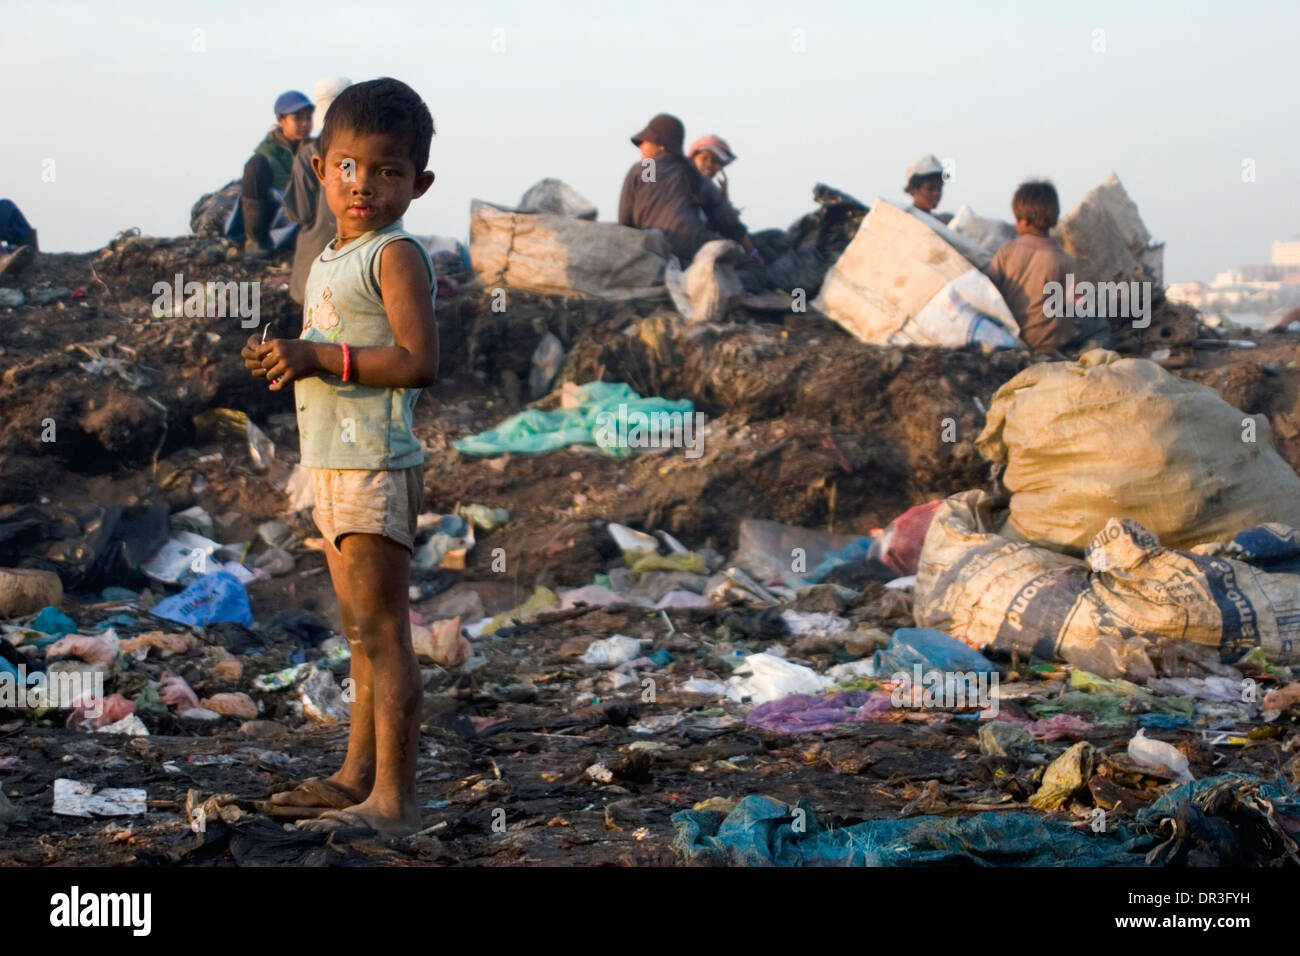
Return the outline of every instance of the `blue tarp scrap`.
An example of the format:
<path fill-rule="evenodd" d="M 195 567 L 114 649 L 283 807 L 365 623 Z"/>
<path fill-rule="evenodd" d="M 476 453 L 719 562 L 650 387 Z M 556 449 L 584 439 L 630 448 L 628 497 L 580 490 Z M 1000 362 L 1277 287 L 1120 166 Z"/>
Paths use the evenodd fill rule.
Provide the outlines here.
<path fill-rule="evenodd" d="M 1142 865 L 1142 854 L 1128 851 L 1117 835 L 1097 834 L 1043 814 L 1023 811 L 987 812 L 965 817 L 930 816 L 874 820 L 839 829 L 823 828 L 809 804 L 802 800 L 793 807 L 764 796 L 752 795 L 743 798 L 725 819 L 716 811 L 680 811 L 671 817 L 677 831 L 672 848 L 681 861 L 693 865 L 772 866 L 912 866 L 962 863 L 992 866 L 1117 866 Z"/>

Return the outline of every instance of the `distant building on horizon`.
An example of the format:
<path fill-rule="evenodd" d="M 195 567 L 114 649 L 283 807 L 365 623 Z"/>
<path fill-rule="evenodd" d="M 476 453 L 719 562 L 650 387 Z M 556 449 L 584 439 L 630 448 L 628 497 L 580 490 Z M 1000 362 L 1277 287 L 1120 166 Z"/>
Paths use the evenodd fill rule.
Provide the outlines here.
<path fill-rule="evenodd" d="M 1280 267 L 1300 267 L 1300 240 L 1285 241 L 1277 240 L 1272 244 L 1271 264 Z"/>

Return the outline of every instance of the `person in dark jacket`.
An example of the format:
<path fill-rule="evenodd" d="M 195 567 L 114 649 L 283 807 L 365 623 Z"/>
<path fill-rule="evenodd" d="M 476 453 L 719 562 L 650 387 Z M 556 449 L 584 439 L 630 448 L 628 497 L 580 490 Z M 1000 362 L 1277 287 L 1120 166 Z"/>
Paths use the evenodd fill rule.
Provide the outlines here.
<path fill-rule="evenodd" d="M 319 179 L 312 168 L 312 158 L 319 154 L 318 139 L 314 138 L 299 147 L 293 163 L 289 184 L 284 194 L 284 210 L 287 218 L 299 224 L 290 281 L 290 295 L 294 302 L 303 304 L 307 277 L 314 261 L 336 236 L 336 221 L 325 200 Z M 352 83 L 347 78 L 335 77 L 319 81 L 314 90 L 317 125 L 321 124 L 334 98 Z"/>
<path fill-rule="evenodd" d="M 287 91 L 275 100 L 276 124 L 256 148 L 244 168 L 241 192 L 241 209 L 243 220 L 246 251 L 269 252 L 273 247 L 270 235 L 270 226 L 283 194 L 290 182 L 294 158 L 300 146 L 310 135 L 314 105 L 305 95 L 297 91 Z"/>
<path fill-rule="evenodd" d="M 37 232 L 30 225 L 17 206 L 10 199 L 0 199 L 0 274 L 16 274 L 26 268 L 33 260 L 38 249 Z"/>
<path fill-rule="evenodd" d="M 659 114 L 640 132 L 630 139 L 641 151 L 642 158 L 629 171 L 622 186 L 618 222 L 623 225 L 642 229 L 657 228 L 664 232 L 674 253 L 685 267 L 704 243 L 721 238 L 730 238 L 752 250 L 746 228 L 718 189 L 713 188 L 690 161 L 683 156 L 684 127 L 680 120 L 668 114 Z"/>

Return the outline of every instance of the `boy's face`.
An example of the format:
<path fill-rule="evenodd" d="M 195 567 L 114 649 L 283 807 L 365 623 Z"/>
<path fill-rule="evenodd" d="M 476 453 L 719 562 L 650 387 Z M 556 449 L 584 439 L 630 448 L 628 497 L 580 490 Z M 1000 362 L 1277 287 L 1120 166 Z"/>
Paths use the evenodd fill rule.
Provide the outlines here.
<path fill-rule="evenodd" d="M 313 157 L 313 168 L 322 182 L 327 204 L 336 219 L 339 235 L 346 240 L 386 226 L 402 217 L 413 200 L 423 195 L 433 183 L 435 176 L 432 171 L 418 171 L 410 157 L 409 145 L 404 138 L 382 133 L 364 135 L 342 127 L 333 134 L 327 155 Z"/>
<path fill-rule="evenodd" d="M 277 123 L 285 136 L 291 141 L 305 141 L 310 135 L 314 111 L 313 107 L 305 107 L 296 113 L 288 114 L 278 117 Z"/>
<path fill-rule="evenodd" d="M 910 191 L 916 208 L 926 212 L 930 212 L 937 208 L 942 198 L 943 188 L 942 182 L 937 180 L 928 180 Z"/>
<path fill-rule="evenodd" d="M 698 170 L 707 177 L 711 178 L 721 171 L 723 165 L 711 151 L 706 149 L 696 152 L 692 158 Z"/>
<path fill-rule="evenodd" d="M 650 142 L 649 140 L 643 140 L 640 145 L 640 153 L 643 158 L 650 159 L 658 158 L 666 154 L 667 150 L 658 144 Z"/>

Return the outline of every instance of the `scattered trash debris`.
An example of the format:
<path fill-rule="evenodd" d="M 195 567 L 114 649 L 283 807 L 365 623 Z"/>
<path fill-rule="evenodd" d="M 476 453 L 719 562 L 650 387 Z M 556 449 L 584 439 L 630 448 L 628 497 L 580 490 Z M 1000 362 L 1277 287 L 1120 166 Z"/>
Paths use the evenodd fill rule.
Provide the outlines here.
<path fill-rule="evenodd" d="M 620 634 L 615 634 L 608 638 L 593 642 L 582 657 L 583 662 L 591 665 L 607 667 L 631 661 L 640 655 L 643 641 Z"/>

